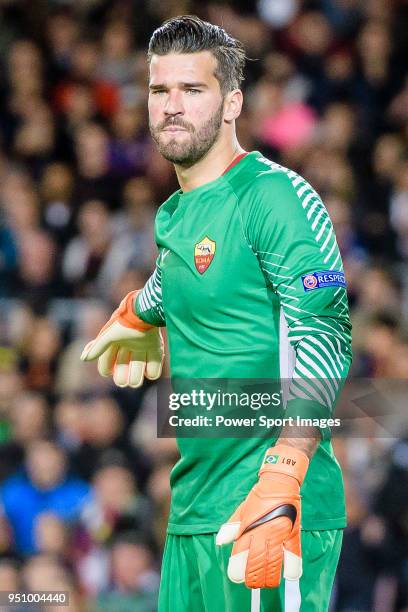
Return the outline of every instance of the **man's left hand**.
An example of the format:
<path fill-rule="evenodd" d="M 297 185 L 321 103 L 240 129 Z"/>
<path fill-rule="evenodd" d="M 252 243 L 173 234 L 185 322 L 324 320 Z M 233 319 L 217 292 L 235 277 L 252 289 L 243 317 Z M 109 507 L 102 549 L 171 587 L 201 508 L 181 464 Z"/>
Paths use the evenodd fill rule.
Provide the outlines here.
<path fill-rule="evenodd" d="M 228 575 L 231 581 L 238 583 L 245 582 L 246 586 L 252 588 L 274 588 L 279 586 L 283 567 L 284 579 L 295 580 L 301 577 L 302 569 L 300 530 L 301 508 L 300 487 L 304 479 L 309 463 L 306 453 L 289 445 L 279 444 L 267 450 L 259 475 L 259 479 L 246 498 L 225 524 L 220 529 L 216 538 L 216 544 L 221 545 L 234 542 L 228 568 Z"/>

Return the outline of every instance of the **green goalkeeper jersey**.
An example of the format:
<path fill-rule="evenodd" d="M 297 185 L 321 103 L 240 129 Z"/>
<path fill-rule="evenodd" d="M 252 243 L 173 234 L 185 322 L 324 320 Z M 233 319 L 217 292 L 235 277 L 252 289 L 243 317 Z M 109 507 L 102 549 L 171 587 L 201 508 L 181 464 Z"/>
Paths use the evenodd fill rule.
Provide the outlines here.
<path fill-rule="evenodd" d="M 307 181 L 296 173 L 264 158 L 258 151 L 249 153 L 217 179 L 188 192 L 177 191 L 158 210 L 155 225 L 155 236 L 159 252 L 156 269 L 138 297 L 136 309 L 141 319 L 158 326 L 166 326 L 169 344 L 171 377 L 187 379 L 276 379 L 280 377 L 291 379 L 286 408 L 287 414 L 311 414 L 331 416 L 340 387 L 347 374 L 351 359 L 351 329 L 342 263 L 332 224 L 320 197 Z M 257 481 L 259 467 L 266 449 L 277 441 L 273 438 L 225 438 L 221 439 L 179 438 L 180 457 L 171 474 L 172 497 L 168 531 L 174 534 L 214 533 L 229 517 Z M 344 492 L 341 472 L 328 439 L 323 439 L 312 459 L 302 490 L 302 528 L 308 530 L 337 529 L 345 526 Z"/>

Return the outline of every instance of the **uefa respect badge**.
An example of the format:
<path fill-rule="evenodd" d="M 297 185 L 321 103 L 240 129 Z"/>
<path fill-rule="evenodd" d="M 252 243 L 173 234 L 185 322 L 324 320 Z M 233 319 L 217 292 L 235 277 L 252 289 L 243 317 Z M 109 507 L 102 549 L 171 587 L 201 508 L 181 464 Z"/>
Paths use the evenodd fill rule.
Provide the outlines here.
<path fill-rule="evenodd" d="M 346 284 L 344 272 L 335 270 L 328 270 L 326 271 L 322 271 L 306 274 L 301 277 L 304 290 L 306 292 L 312 291 L 312 290 L 335 286 L 346 288 Z"/>

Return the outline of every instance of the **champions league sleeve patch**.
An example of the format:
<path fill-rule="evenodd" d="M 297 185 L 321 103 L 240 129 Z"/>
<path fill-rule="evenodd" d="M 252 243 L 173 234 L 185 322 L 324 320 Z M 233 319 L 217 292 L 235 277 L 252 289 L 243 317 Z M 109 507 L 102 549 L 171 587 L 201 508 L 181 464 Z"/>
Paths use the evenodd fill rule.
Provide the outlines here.
<path fill-rule="evenodd" d="M 346 288 L 346 284 L 344 272 L 333 270 L 316 272 L 304 275 L 301 277 L 304 291 L 307 292 L 317 289 L 336 286 Z"/>

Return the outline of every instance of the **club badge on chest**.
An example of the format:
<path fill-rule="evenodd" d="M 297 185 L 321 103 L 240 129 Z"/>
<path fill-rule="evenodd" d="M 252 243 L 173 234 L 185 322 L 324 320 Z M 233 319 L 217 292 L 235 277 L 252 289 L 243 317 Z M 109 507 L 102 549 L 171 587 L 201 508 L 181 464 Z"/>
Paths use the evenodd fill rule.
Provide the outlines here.
<path fill-rule="evenodd" d="M 211 263 L 214 257 L 216 250 L 216 243 L 206 235 L 201 241 L 195 244 L 194 255 L 195 266 L 198 272 L 202 274 L 207 270 Z"/>

